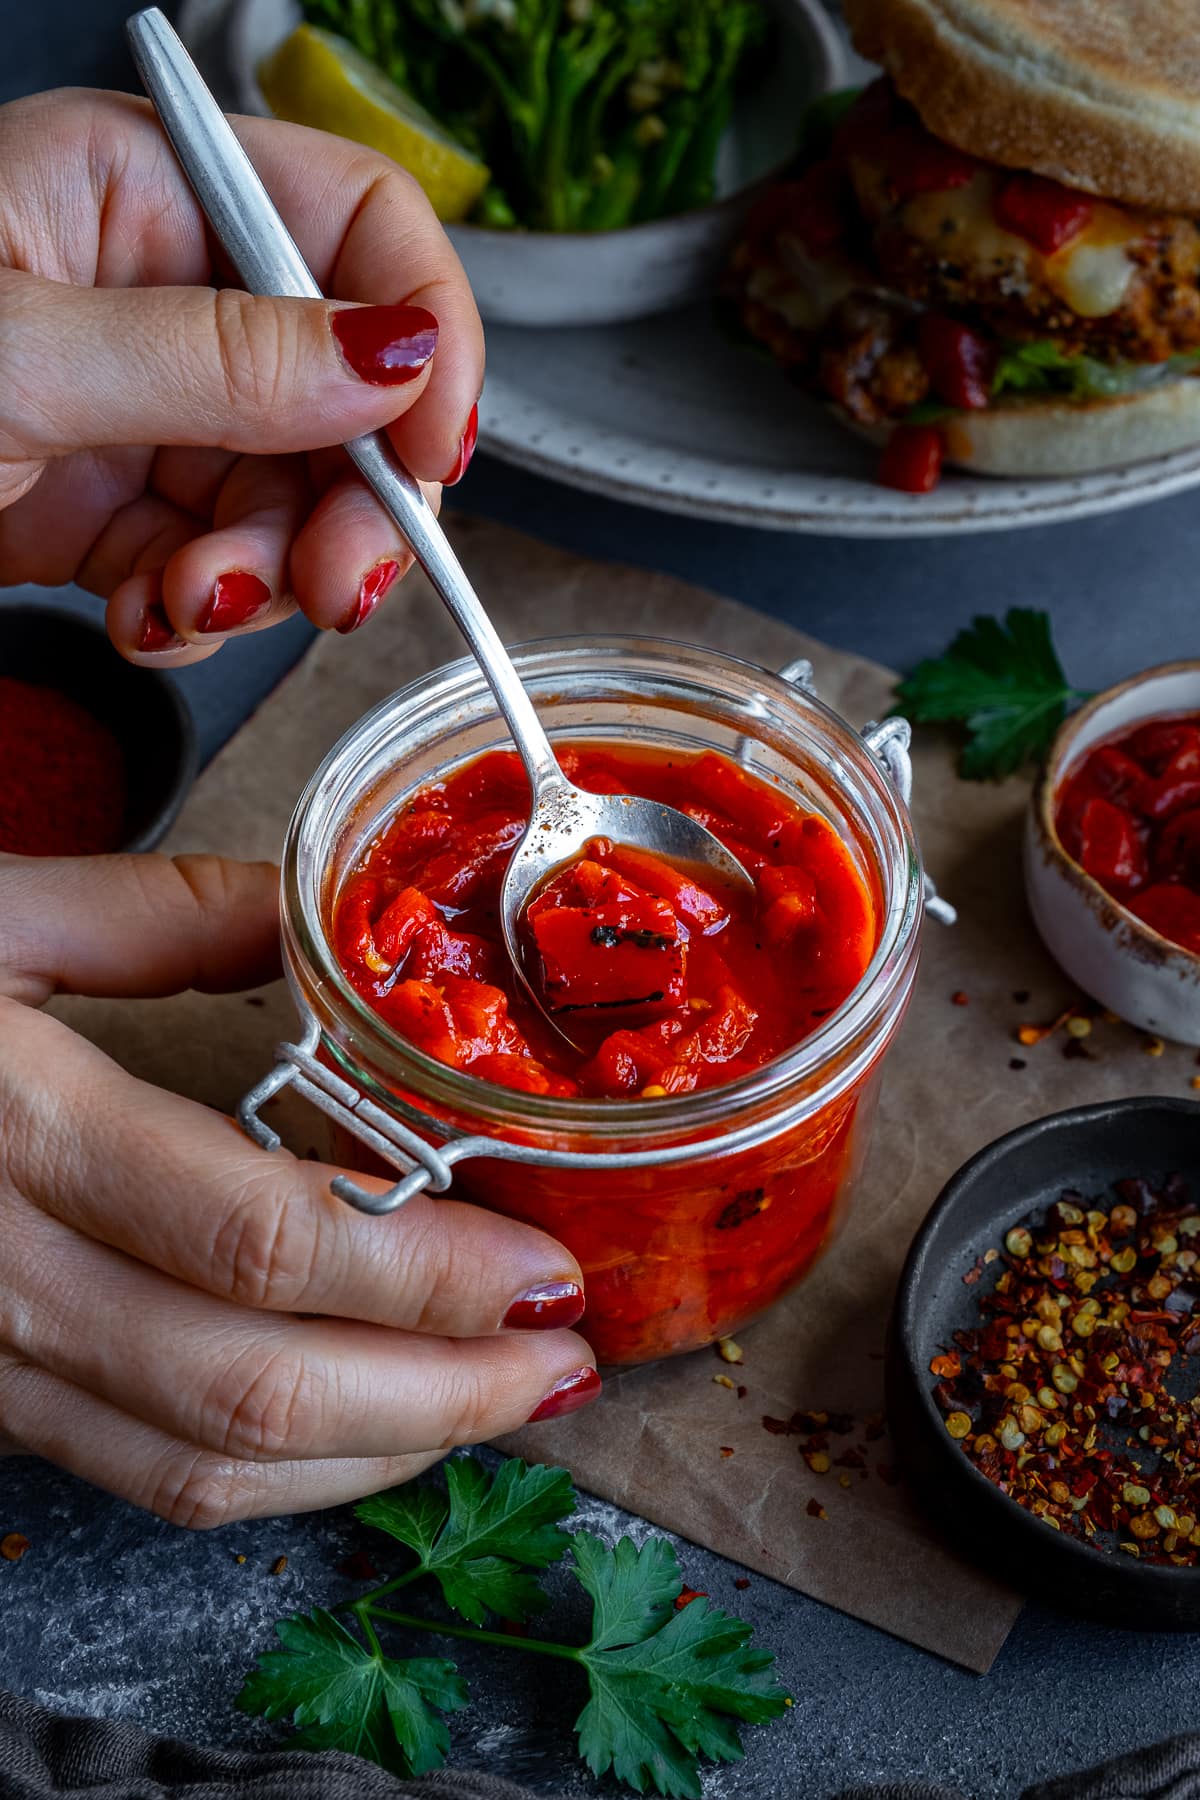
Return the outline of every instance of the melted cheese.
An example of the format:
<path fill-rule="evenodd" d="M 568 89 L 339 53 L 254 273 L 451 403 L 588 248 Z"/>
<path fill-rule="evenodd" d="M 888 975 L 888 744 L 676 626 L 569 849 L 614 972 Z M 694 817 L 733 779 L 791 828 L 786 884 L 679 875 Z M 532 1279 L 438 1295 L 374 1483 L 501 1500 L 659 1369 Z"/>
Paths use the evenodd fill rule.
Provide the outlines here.
<path fill-rule="evenodd" d="M 861 285 L 849 270 L 831 260 L 817 260 L 807 255 L 797 241 L 789 238 L 782 244 L 784 267 L 758 267 L 745 285 L 748 296 L 776 313 L 791 329 L 801 332 L 813 332 L 820 329 L 839 302 Z"/>
<path fill-rule="evenodd" d="M 996 177 L 983 170 L 962 188 L 918 195 L 907 202 L 901 214 L 904 229 L 932 250 L 942 262 L 961 266 L 966 279 L 973 273 L 984 279 L 997 281 L 1005 293 L 1018 295 L 1040 282 L 1080 317 L 1095 318 L 1111 315 L 1123 305 L 1137 270 L 1128 250 L 1144 233 L 1137 218 L 1098 201 L 1093 218 L 1083 232 L 1052 257 L 1044 257 L 1024 239 L 999 227 L 992 212 Z"/>

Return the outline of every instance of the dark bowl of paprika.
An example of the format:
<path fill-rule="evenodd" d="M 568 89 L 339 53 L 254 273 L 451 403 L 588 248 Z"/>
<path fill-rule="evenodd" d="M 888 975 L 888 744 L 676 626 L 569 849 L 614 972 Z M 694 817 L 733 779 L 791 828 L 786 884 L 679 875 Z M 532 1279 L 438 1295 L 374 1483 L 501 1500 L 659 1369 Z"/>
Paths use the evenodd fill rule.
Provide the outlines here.
<path fill-rule="evenodd" d="M 899 1457 L 924 1509 L 964 1554 L 1026 1594 L 1068 1611 L 1128 1629 L 1200 1630 L 1200 1415 L 1194 1359 L 1200 1347 L 1200 1103 L 1171 1097 L 1149 1096 L 1072 1109 L 1034 1121 L 987 1145 L 950 1178 L 914 1239 L 900 1280 L 891 1326 L 887 1371 L 888 1416 Z"/>
<path fill-rule="evenodd" d="M 22 602 L 0 605 L 0 776 L 6 797 L 0 807 L 0 849 L 26 854 L 61 855 L 150 850 L 163 839 L 178 815 L 197 770 L 195 726 L 185 699 L 168 676 L 129 664 L 118 655 L 99 626 L 63 609 Z"/>

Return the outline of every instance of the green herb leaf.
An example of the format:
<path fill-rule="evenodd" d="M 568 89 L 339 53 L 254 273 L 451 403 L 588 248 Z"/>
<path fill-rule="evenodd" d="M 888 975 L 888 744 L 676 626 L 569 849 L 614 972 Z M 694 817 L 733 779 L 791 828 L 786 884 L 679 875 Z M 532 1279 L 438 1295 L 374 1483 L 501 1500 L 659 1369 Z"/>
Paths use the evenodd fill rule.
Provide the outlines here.
<path fill-rule="evenodd" d="M 964 725 L 969 737 L 959 767 L 967 779 L 998 778 L 1012 773 L 1046 750 L 1069 707 L 1087 697 L 1068 685 L 1053 645 L 1048 615 L 1036 610 L 1013 608 L 1003 621 L 982 616 L 957 636 L 944 656 L 923 662 L 897 687 L 898 708 L 915 722 L 952 722 Z"/>
<path fill-rule="evenodd" d="M 356 1509 L 359 1518 L 407 1544 L 419 1558 L 421 1571 L 437 1578 L 447 1604 L 475 1625 L 483 1624 L 488 1614 L 523 1621 L 547 1604 L 531 1570 L 544 1568 L 560 1558 L 571 1542 L 558 1523 L 574 1511 L 575 1501 L 568 1471 L 540 1466 L 528 1467 L 518 1458 L 504 1462 L 493 1478 L 476 1458 L 453 1458 L 445 1464 L 446 1494 L 428 1486 L 403 1486 L 362 1502 Z"/>
<path fill-rule="evenodd" d="M 1200 351 L 1188 351 L 1156 363 L 1117 362 L 1108 364 L 1088 355 L 1065 355 L 1052 340 L 1005 346 L 997 360 L 992 383 L 993 398 L 1007 391 L 1032 396 L 1058 395 L 1075 400 L 1111 398 L 1144 390 L 1168 380 L 1194 375 L 1200 367 Z"/>
<path fill-rule="evenodd" d="M 275 1629 L 284 1649 L 263 1652 L 236 1700 L 240 1710 L 272 1719 L 288 1716 L 301 1731 L 297 1742 L 309 1748 L 337 1749 L 363 1756 L 402 1776 L 423 1774 L 442 1766 L 450 1741 L 441 1715 L 467 1705 L 467 1690 L 453 1663 L 439 1659 L 393 1660 L 369 1650 L 327 1611 L 318 1609 L 278 1622 Z"/>
<path fill-rule="evenodd" d="M 576 1722 L 581 1753 L 596 1776 L 611 1772 L 641 1795 L 649 1790 L 680 1800 L 699 1800 L 701 1793 L 697 1756 L 732 1762 L 743 1757 L 738 1722 L 761 1723 L 782 1714 L 788 1699 L 772 1675 L 774 1656 L 769 1650 L 749 1648 L 750 1627 L 699 1598 L 677 1612 L 673 1605 L 682 1583 L 674 1551 L 665 1540 L 651 1539 L 639 1550 L 626 1538 L 612 1550 L 582 1531 L 571 1541 L 575 1573 L 594 1601 L 593 1635 L 576 1655 L 587 1671 L 592 1695 Z"/>

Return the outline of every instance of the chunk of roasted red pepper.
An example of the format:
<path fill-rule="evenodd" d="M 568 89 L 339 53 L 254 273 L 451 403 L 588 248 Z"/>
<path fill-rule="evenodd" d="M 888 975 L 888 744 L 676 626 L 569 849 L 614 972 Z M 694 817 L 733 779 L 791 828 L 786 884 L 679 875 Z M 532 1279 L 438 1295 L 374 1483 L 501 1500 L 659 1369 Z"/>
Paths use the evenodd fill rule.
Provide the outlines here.
<path fill-rule="evenodd" d="M 938 486 L 946 453 L 941 430 L 936 425 L 900 425 L 892 431 L 880 458 L 877 474 L 881 484 L 903 492 L 918 494 L 930 492 Z"/>
<path fill-rule="evenodd" d="M 1200 952 L 1200 895 L 1190 888 L 1176 883 L 1159 883 L 1147 888 L 1130 902 L 1131 910 L 1163 936 L 1193 952 Z"/>
<path fill-rule="evenodd" d="M 1095 204 L 1091 197 L 1050 179 L 1030 173 L 1017 173 L 1006 178 L 998 188 L 993 205 L 994 218 L 1003 228 L 1023 238 L 1046 257 L 1052 256 L 1084 231 L 1093 217 Z"/>
<path fill-rule="evenodd" d="M 1145 884 L 1148 872 L 1145 845 L 1132 817 L 1115 803 L 1097 796 L 1087 801 L 1080 814 L 1078 859 L 1087 873 L 1109 891 L 1130 891 Z"/>
<path fill-rule="evenodd" d="M 963 323 L 944 315 L 931 313 L 923 316 L 918 327 L 918 348 L 937 397 L 951 407 L 967 410 L 983 409 L 989 406 L 995 357 L 992 346 L 986 338 Z"/>
<path fill-rule="evenodd" d="M 528 913 L 529 926 L 540 962 L 542 990 L 548 1006 L 555 1013 L 595 1007 L 647 1016 L 679 1008 L 686 1000 L 686 940 L 669 902 L 612 876 L 598 883 L 590 872 L 582 880 L 570 871 L 548 883 Z M 612 898 L 587 898 L 594 891 L 614 893 Z"/>

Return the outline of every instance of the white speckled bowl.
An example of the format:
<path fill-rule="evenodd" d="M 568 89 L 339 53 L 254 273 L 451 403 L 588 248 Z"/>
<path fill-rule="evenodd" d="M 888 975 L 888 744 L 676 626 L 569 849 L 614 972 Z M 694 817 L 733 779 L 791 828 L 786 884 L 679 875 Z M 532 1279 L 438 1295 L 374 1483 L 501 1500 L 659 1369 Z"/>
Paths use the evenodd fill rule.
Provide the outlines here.
<path fill-rule="evenodd" d="M 1054 801 L 1064 779 L 1089 749 L 1151 717 L 1200 711 L 1200 659 L 1156 666 L 1097 696 L 1064 723 L 1055 740 L 1028 812 L 1025 842 L 1025 887 L 1035 923 L 1052 956 L 1081 988 L 1135 1026 L 1179 1042 L 1200 1045 L 1200 957 L 1156 933 L 1111 896 L 1065 852 L 1054 825 Z"/>
<path fill-rule="evenodd" d="M 812 100 L 852 81 L 847 45 L 820 0 L 766 0 L 780 25 L 777 51 L 766 79 L 740 100 L 719 151 L 716 199 L 704 208 L 622 229 L 585 234 L 497 230 L 466 224 L 448 227 L 485 322 L 529 327 L 600 326 L 647 317 L 710 294 L 750 204 L 796 157 L 802 113 Z M 238 0 L 229 27 L 229 54 L 242 111 L 267 113 L 255 73 L 262 60 L 293 29 L 300 16 L 296 0 Z"/>

